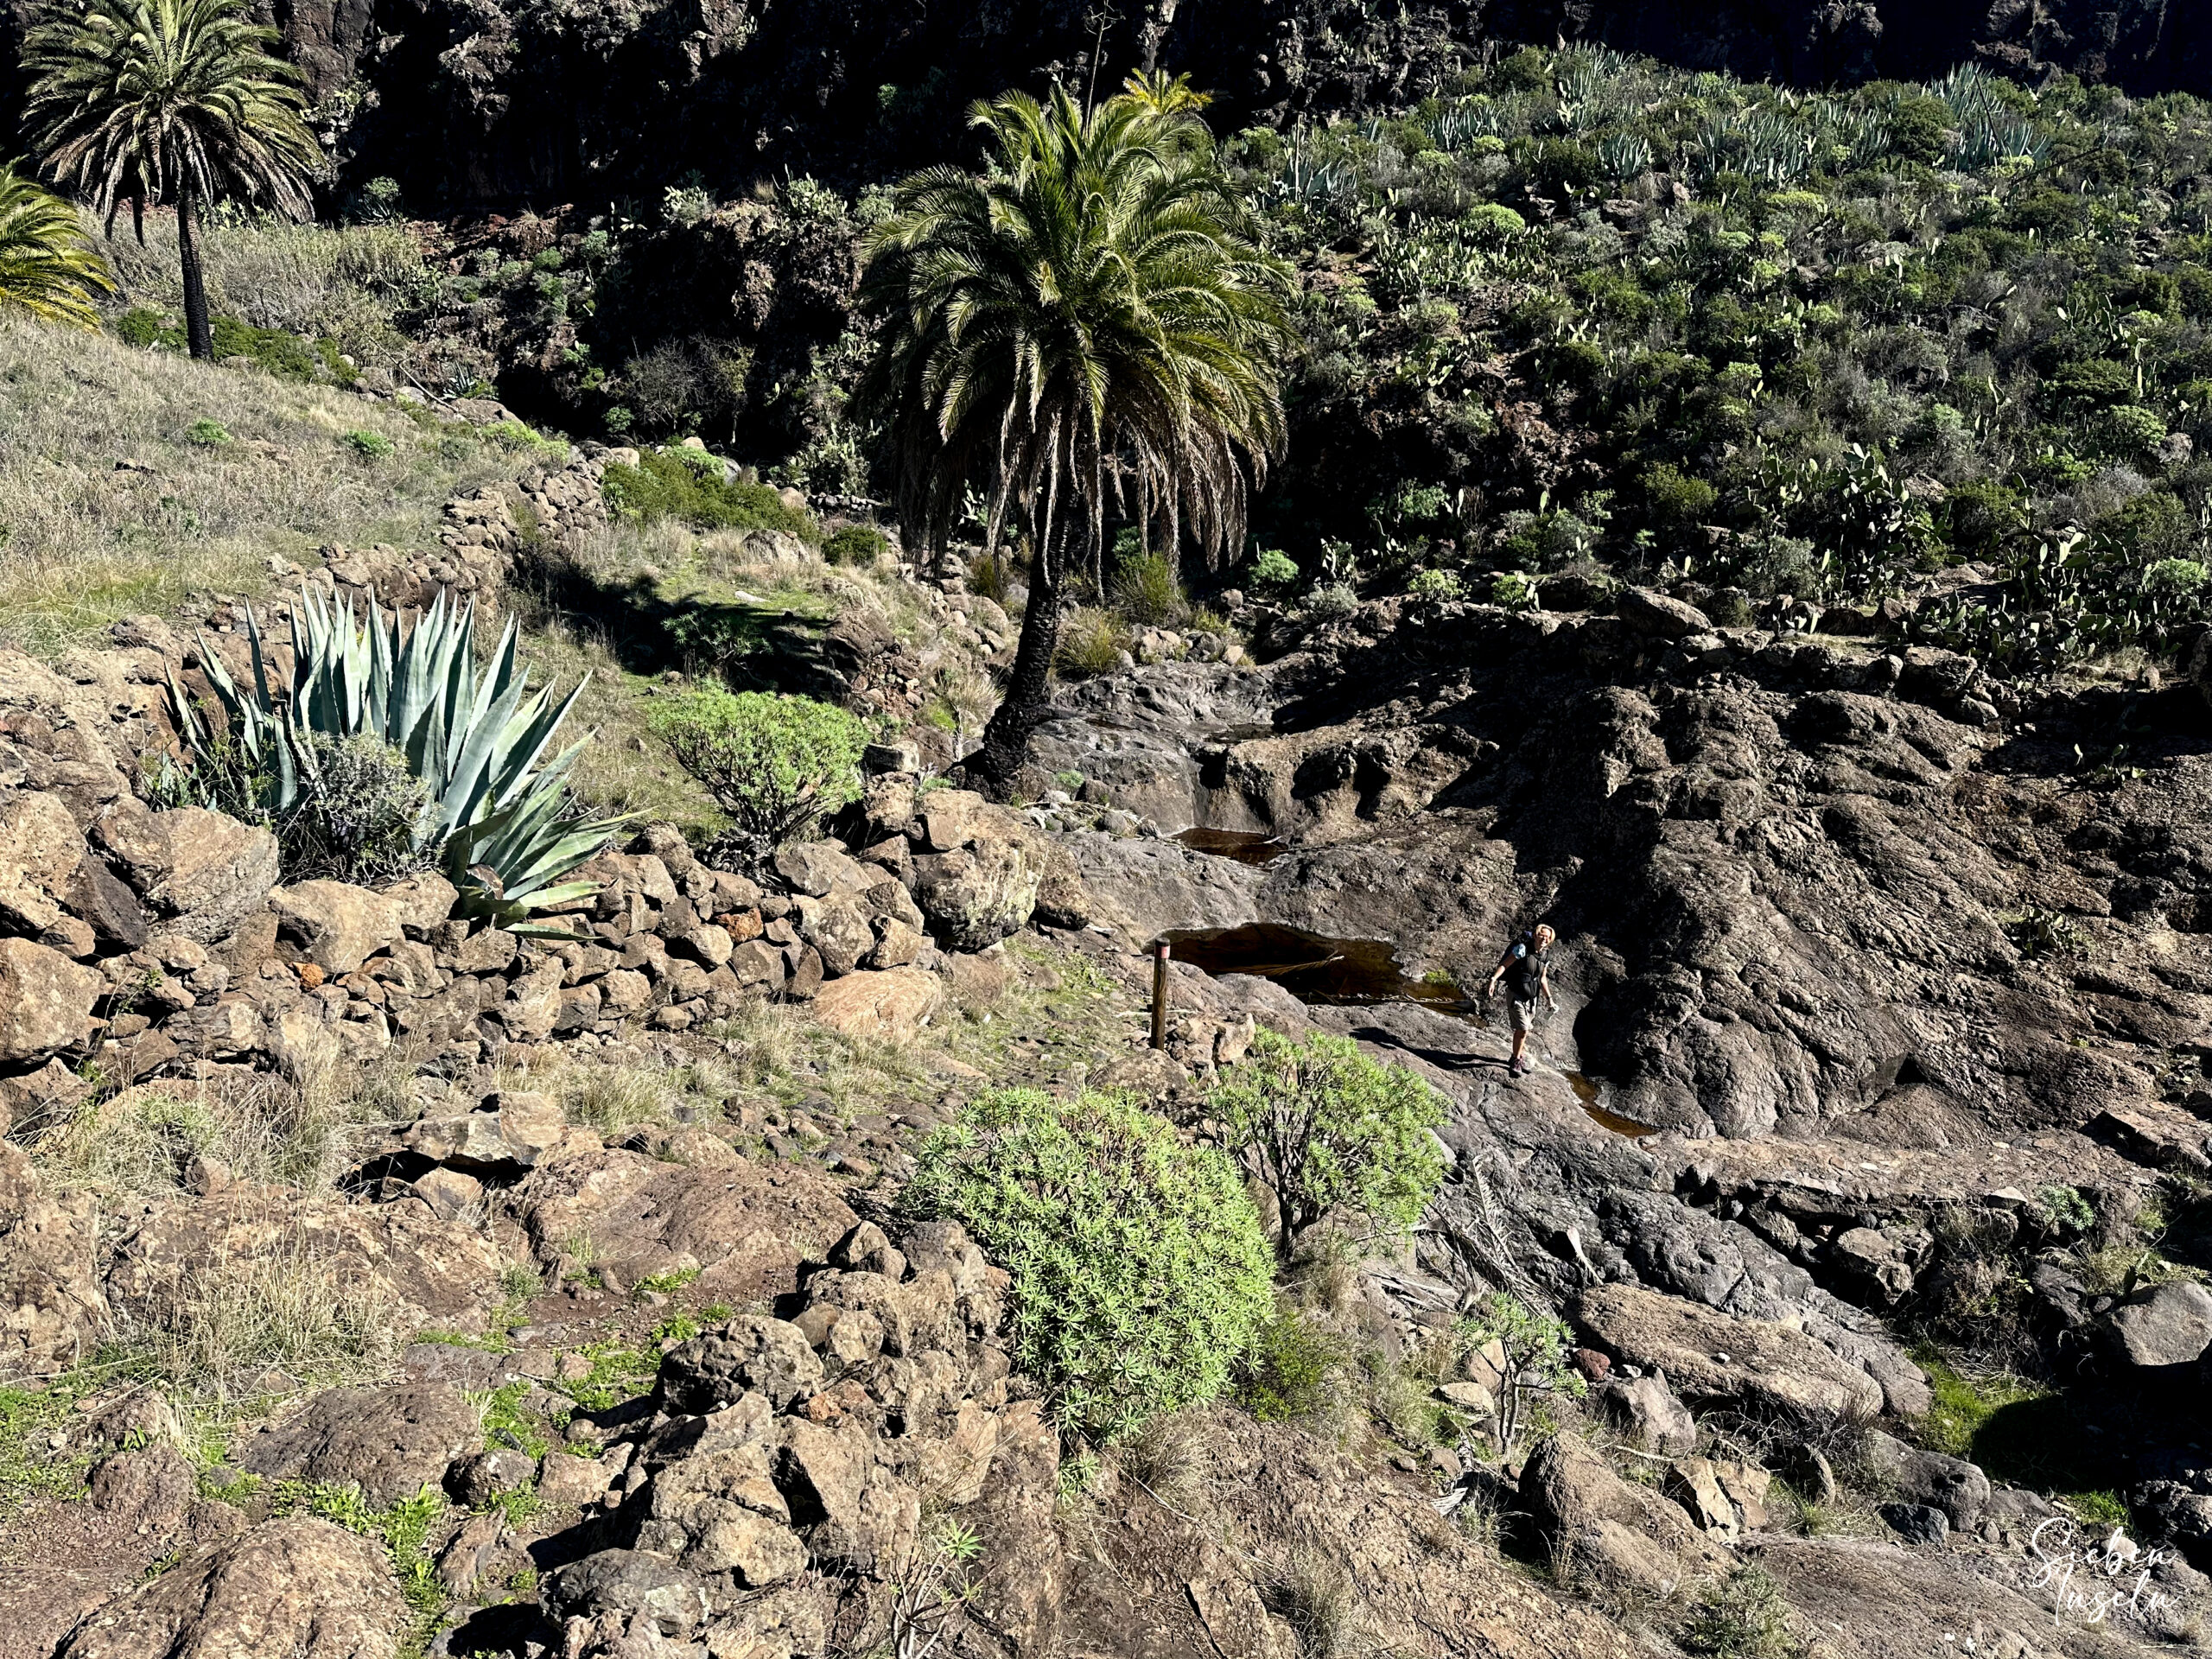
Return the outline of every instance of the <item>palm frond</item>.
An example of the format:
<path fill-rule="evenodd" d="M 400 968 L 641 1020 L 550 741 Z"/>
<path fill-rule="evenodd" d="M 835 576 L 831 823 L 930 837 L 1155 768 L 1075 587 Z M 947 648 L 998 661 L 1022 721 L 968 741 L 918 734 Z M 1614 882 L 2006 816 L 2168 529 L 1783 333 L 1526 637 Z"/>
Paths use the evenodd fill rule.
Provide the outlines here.
<path fill-rule="evenodd" d="M 16 310 L 44 321 L 94 328 L 99 323 L 91 297 L 92 291 L 112 292 L 114 285 L 104 263 L 86 245 L 74 208 L 7 167 L 0 167 L 0 308 Z"/>

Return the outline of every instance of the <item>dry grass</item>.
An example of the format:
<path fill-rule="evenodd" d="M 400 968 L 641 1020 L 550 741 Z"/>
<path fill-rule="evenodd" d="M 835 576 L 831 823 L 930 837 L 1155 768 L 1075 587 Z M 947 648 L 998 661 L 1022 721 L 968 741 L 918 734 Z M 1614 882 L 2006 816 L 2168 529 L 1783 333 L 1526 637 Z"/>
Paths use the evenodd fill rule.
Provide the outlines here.
<path fill-rule="evenodd" d="M 397 1304 L 372 1283 L 346 1281 L 334 1260 L 296 1238 L 250 1256 L 221 1255 L 192 1267 L 152 1313 L 125 1333 L 124 1344 L 131 1357 L 162 1381 L 187 1395 L 223 1405 L 296 1389 L 328 1388 L 372 1378 L 389 1372 L 397 1354 Z"/>
<path fill-rule="evenodd" d="M 1131 1438 L 1115 1447 L 1113 1453 L 1122 1469 L 1168 1508 L 1187 1513 L 1198 1508 L 1206 1492 L 1206 1426 L 1202 1415 L 1193 1409 L 1154 1415 Z"/>
<path fill-rule="evenodd" d="M 191 594 L 264 592 L 272 555 L 304 563 L 323 543 L 429 545 L 448 498 L 517 474 L 524 461 L 448 423 L 418 425 L 398 405 L 127 346 L 108 336 L 12 321 L 0 325 L 0 641 L 48 656 L 88 638 L 125 613 L 177 613 Z M 357 429 L 382 435 L 396 449 L 382 461 L 365 458 L 340 441 Z M 185 435 L 200 421 L 215 422 L 232 442 L 205 445 Z"/>
<path fill-rule="evenodd" d="M 212 1160 L 241 1179 L 314 1192 L 330 1185 L 387 1127 L 416 1115 L 410 1069 L 398 1054 L 365 1066 L 330 1058 L 315 1058 L 289 1077 L 230 1073 L 203 1080 L 173 1079 L 142 1085 L 85 1106 L 70 1120 L 39 1135 L 32 1150 L 44 1177 L 55 1186 L 112 1194 L 156 1195 L 183 1190 L 196 1159 Z"/>
<path fill-rule="evenodd" d="M 711 1122 L 720 1119 L 724 1103 L 742 1086 L 742 1070 L 738 1065 L 711 1058 L 671 1064 L 612 1063 L 564 1054 L 531 1071 L 502 1075 L 499 1087 L 539 1090 L 551 1095 L 571 1121 L 612 1137 L 635 1128 L 696 1120 Z"/>
<path fill-rule="evenodd" d="M 405 226 L 295 225 L 274 219 L 210 224 L 204 235 L 203 258 L 213 312 L 237 316 L 257 327 L 280 328 L 312 338 L 332 337 L 360 365 L 393 363 L 406 354 L 407 343 L 391 321 L 398 302 L 429 277 L 416 238 Z M 86 231 L 118 282 L 118 303 L 179 312 L 183 300 L 174 216 L 156 212 L 146 221 L 146 245 L 141 248 L 124 222 L 113 239 L 102 237 L 99 222 L 87 215 Z"/>
<path fill-rule="evenodd" d="M 1356 1594 L 1345 1564 L 1338 1557 L 1312 1547 L 1300 1546 L 1262 1592 L 1270 1610 L 1287 1621 L 1295 1634 L 1301 1659 L 1337 1659 L 1364 1649 Z"/>
<path fill-rule="evenodd" d="M 598 626 L 585 620 L 557 615 L 540 618 L 526 632 L 526 659 L 533 682 L 566 689 L 589 679 L 569 723 L 579 734 L 593 734 L 569 774 L 572 788 L 595 812 L 634 814 L 641 820 L 668 820 L 690 830 L 710 834 L 728 823 L 703 788 L 678 766 L 646 727 L 653 680 L 626 669 Z"/>

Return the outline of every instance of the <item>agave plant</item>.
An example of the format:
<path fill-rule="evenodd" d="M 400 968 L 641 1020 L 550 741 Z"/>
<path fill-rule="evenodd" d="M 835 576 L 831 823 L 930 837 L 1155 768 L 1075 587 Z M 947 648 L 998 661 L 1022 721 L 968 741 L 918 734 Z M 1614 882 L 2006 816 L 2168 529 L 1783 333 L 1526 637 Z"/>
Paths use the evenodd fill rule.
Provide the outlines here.
<path fill-rule="evenodd" d="M 546 759 L 555 736 L 588 681 L 556 702 L 549 688 L 531 691 L 518 663 L 518 624 L 511 617 L 487 666 L 480 673 L 474 650 L 475 607 L 450 607 L 442 593 L 410 630 L 370 600 L 364 615 L 304 588 L 291 616 L 295 667 L 289 695 L 280 708 L 271 694 L 262 637 L 249 619 L 253 684 L 242 688 L 202 638 L 200 652 L 245 775 L 254 781 L 259 810 L 280 823 L 298 810 L 315 785 L 316 738 L 375 737 L 398 753 L 428 791 L 412 834 L 417 851 L 437 857 L 462 894 L 463 910 L 516 923 L 528 913 L 589 894 L 594 885 L 560 880 L 592 855 L 625 820 L 577 818 L 569 810 L 563 779 L 587 738 Z M 208 752 L 215 737 L 172 677 L 168 687 L 181 730 L 195 756 Z"/>
<path fill-rule="evenodd" d="M 1596 151 L 1599 163 L 1608 178 L 1617 181 L 1632 180 L 1652 168 L 1655 156 L 1650 143 L 1640 135 L 1627 131 L 1618 131 L 1605 135 L 1599 142 Z"/>

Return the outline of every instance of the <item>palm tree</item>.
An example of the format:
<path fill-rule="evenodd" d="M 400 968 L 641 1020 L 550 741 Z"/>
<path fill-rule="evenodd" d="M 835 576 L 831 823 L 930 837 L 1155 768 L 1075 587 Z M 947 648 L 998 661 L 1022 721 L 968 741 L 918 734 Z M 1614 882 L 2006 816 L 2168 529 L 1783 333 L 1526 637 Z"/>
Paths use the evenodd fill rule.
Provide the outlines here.
<path fill-rule="evenodd" d="M 28 122 L 39 137 L 49 175 L 90 200 L 106 215 L 110 234 L 121 205 L 130 203 L 143 242 L 143 211 L 149 201 L 170 201 L 176 210 L 188 343 L 194 357 L 213 358 L 213 345 L 200 246 L 199 215 L 208 202 L 235 197 L 297 218 L 312 210 L 311 182 L 324 169 L 321 148 L 306 123 L 297 72 L 268 54 L 276 33 L 244 20 L 241 0 L 56 0 L 26 41 L 25 62 L 34 79 L 28 102 Z"/>
<path fill-rule="evenodd" d="M 46 321 L 96 328 L 99 320 L 90 300 L 90 289 L 111 292 L 114 285 L 101 259 L 86 246 L 76 209 L 5 165 L 0 167 L 0 309 L 17 310 Z"/>
<path fill-rule="evenodd" d="M 940 555 L 973 488 L 988 503 L 986 543 L 994 550 L 1008 530 L 1026 536 L 1033 553 L 1029 594 L 1010 683 L 967 770 L 1000 788 L 1011 782 L 1042 712 L 1068 583 L 1080 573 L 1102 581 L 1109 516 L 1132 518 L 1174 557 L 1187 541 L 1211 560 L 1242 544 L 1248 499 L 1284 438 L 1280 365 L 1292 341 L 1281 301 L 1287 271 L 1248 239 L 1232 190 L 1217 168 L 1199 97 L 1182 80 L 1141 77 L 1088 112 L 1062 87 L 1044 102 L 1017 93 L 970 110 L 991 153 L 981 175 L 943 166 L 909 176 L 869 242 L 861 303 L 880 325 L 877 349 L 859 391 L 860 406 L 884 424 L 898 471 L 898 511 L 910 547 Z"/>

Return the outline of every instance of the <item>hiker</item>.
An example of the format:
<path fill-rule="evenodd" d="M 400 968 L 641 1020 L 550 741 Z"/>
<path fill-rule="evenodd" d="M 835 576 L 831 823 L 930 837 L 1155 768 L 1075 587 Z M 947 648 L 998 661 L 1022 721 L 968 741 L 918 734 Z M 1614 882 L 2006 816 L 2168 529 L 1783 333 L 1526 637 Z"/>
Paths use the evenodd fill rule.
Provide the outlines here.
<path fill-rule="evenodd" d="M 1556 937 L 1548 925 L 1539 925 L 1512 944 L 1500 960 L 1487 985 L 1485 997 L 1494 997 L 1502 980 L 1510 982 L 1510 1021 L 1512 1040 L 1510 1075 L 1518 1077 L 1533 1069 L 1523 1054 L 1534 1020 L 1535 1002 L 1540 995 L 1548 1010 L 1556 1012 L 1557 1005 L 1548 978 L 1548 952 Z"/>

